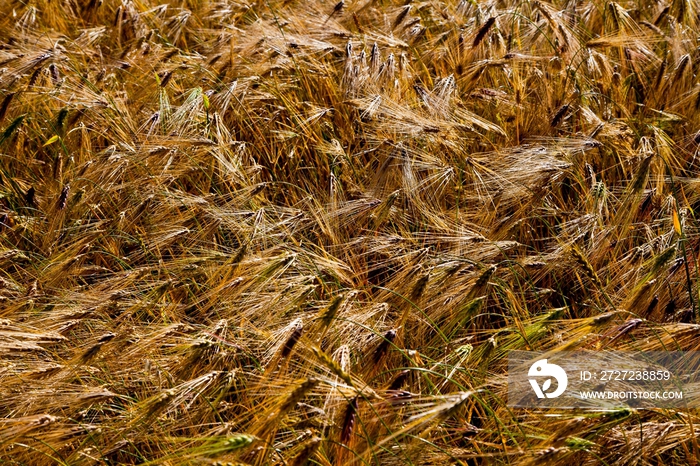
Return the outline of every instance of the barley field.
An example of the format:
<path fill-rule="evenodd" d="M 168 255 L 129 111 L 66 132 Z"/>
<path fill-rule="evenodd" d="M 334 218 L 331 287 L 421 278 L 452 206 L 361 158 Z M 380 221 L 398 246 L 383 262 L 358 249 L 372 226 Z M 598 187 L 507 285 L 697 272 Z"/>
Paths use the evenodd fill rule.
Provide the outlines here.
<path fill-rule="evenodd" d="M 695 0 L 552 0 L 343 0 L 1 0 L 0 5 L 0 463 L 4 465 L 230 464 L 239 465 L 694 465 L 700 463 L 700 413 L 694 409 L 530 410 L 507 407 L 507 360 L 510 350 L 700 350 L 699 233 L 696 217 L 700 204 L 700 4 Z"/>

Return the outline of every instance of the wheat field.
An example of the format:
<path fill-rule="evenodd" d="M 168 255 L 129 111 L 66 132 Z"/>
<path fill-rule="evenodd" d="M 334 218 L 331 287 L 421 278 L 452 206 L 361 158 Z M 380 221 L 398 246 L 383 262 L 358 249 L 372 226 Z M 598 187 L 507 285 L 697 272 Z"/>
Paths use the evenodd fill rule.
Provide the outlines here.
<path fill-rule="evenodd" d="M 695 410 L 534 411 L 507 407 L 506 361 L 510 350 L 700 350 L 697 211 L 700 207 L 700 42 L 700 6 L 696 0 L 579 1 L 259 0 L 1 0 L 0 5 L 0 463 L 9 465 L 224 464 L 251 465 L 698 465 L 700 418 Z"/>

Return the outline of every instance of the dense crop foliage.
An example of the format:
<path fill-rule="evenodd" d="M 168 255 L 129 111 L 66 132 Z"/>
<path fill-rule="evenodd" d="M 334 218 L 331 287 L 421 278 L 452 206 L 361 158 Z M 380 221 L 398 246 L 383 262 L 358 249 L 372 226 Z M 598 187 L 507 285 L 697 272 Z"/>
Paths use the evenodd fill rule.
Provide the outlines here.
<path fill-rule="evenodd" d="M 511 1 L 273 0 L 269 1 L 5 0 L 0 5 L 0 460 L 5 464 L 254 464 L 259 465 L 694 464 L 700 454 L 700 418 L 695 411 L 641 410 L 536 412 L 506 407 L 506 358 L 511 349 L 700 349 L 698 247 L 700 108 L 699 6 L 695 0 L 579 1 Z"/>

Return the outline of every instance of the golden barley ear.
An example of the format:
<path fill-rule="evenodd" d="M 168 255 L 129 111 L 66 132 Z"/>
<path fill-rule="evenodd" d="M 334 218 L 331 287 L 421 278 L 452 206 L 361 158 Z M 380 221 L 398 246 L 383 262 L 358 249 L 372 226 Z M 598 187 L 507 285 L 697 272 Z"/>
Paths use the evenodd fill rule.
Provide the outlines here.
<path fill-rule="evenodd" d="M 302 466 L 308 464 L 315 454 L 321 445 L 322 441 L 321 437 L 314 437 L 306 442 L 303 447 L 294 457 L 287 461 L 287 466 Z"/>
<path fill-rule="evenodd" d="M 572 246 L 570 249 L 572 255 L 575 260 L 583 270 L 590 280 L 597 286 L 603 286 L 598 276 L 593 267 L 588 260 L 582 251 L 576 246 Z"/>
<path fill-rule="evenodd" d="M 0 123 L 2 122 L 6 115 L 11 103 L 14 98 L 16 94 L 15 92 L 10 92 L 12 93 L 8 93 L 3 99 L 1 104 L 0 102 Z"/>
<path fill-rule="evenodd" d="M 496 21 L 496 17 L 490 17 L 480 28 L 477 32 L 473 41 L 472 46 L 474 48 L 478 47 L 490 30 L 494 25 Z"/>
<path fill-rule="evenodd" d="M 300 320 L 293 328 L 289 336 L 282 346 L 280 353 L 280 357 L 284 359 L 288 358 L 292 352 L 293 349 L 299 340 L 302 334 L 303 330 L 303 324 Z"/>

